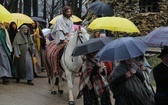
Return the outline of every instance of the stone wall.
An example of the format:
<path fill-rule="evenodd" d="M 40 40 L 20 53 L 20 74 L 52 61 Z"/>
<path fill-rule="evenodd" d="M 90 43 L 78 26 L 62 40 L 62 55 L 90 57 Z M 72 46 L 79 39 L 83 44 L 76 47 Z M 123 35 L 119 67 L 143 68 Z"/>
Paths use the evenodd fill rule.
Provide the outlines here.
<path fill-rule="evenodd" d="M 109 4 L 109 5 L 113 6 L 114 10 L 114 16 L 118 16 L 130 19 L 136 25 L 140 31 L 141 32 L 140 35 L 144 35 L 148 34 L 148 33 L 156 28 L 161 27 L 159 26 L 164 26 L 168 25 L 168 0 L 158 0 L 159 7 L 158 5 L 159 12 L 152 12 L 140 13 L 139 0 L 100 0 L 102 1 Z M 94 18 L 95 20 L 96 16 L 93 16 L 89 11 L 88 17 L 87 17 L 90 23 Z M 90 2 L 93 0 L 89 0 Z"/>

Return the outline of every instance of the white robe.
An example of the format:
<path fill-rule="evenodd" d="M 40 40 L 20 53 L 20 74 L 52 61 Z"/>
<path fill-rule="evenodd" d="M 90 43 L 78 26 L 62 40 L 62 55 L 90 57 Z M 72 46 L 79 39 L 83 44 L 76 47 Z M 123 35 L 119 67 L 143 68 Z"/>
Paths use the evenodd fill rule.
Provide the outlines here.
<path fill-rule="evenodd" d="M 56 24 L 54 28 L 51 33 L 52 33 L 52 36 L 54 40 L 55 40 L 57 44 L 61 41 L 59 40 L 65 40 L 67 38 L 68 40 L 68 37 L 64 35 L 68 33 L 72 35 L 74 31 L 73 20 L 72 22 L 71 18 L 67 19 L 66 17 L 62 16 L 61 16 L 57 19 Z"/>
<path fill-rule="evenodd" d="M 7 47 L 8 47 L 10 52 L 12 52 L 12 45 L 10 41 L 9 35 L 6 29 L 5 28 L 6 41 Z"/>
<path fill-rule="evenodd" d="M 5 51 L 2 43 L 0 39 L 0 77 L 6 76 L 7 77 L 11 77 L 12 75 L 10 62 L 7 54 Z M 12 52 L 12 48 L 8 33 L 6 29 L 4 28 L 5 31 L 6 41 L 7 46 L 10 52 Z"/>

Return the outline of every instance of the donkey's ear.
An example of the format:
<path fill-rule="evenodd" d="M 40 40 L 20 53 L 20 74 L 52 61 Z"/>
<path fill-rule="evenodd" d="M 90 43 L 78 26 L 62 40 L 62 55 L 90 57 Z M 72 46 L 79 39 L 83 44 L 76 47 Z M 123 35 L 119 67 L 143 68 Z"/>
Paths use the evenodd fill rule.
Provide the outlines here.
<path fill-rule="evenodd" d="M 81 26 L 79 24 L 78 29 L 79 30 L 81 30 Z"/>

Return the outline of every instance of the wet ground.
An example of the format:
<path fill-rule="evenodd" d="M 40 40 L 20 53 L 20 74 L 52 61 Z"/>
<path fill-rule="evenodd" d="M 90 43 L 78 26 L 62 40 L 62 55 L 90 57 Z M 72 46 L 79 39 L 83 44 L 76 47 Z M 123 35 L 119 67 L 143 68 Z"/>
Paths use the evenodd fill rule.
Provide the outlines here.
<path fill-rule="evenodd" d="M 48 85 L 48 80 L 45 72 L 44 72 L 39 75 L 40 76 L 39 78 L 35 78 L 33 82 L 34 84 L 33 86 L 31 85 L 26 84 L 27 81 L 22 79 L 20 83 L 15 83 L 15 79 L 10 79 L 10 83 L 7 85 L 2 84 L 1 80 L 0 83 L 0 105 L 68 105 L 67 89 L 67 85 L 65 80 L 64 83 L 64 92 L 65 93 L 61 94 L 52 95 L 48 89 L 49 83 Z M 75 80 L 74 90 L 74 97 L 77 93 L 78 79 L 80 78 L 76 77 Z M 75 99 L 76 105 L 83 105 L 82 103 L 82 99 L 77 99 L 76 101 Z"/>

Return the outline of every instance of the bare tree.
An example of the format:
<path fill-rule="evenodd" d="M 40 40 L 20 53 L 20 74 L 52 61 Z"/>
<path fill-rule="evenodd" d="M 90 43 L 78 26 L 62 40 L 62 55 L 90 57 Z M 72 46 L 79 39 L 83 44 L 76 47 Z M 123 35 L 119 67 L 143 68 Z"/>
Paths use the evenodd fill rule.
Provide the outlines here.
<path fill-rule="evenodd" d="M 38 0 L 33 0 L 33 16 L 39 17 L 38 16 Z"/>
<path fill-rule="evenodd" d="M 22 6 L 22 0 L 19 0 L 19 8 L 18 12 L 22 13 L 22 8 L 23 4 Z"/>
<path fill-rule="evenodd" d="M 81 17 L 82 7 L 82 0 L 67 0 L 67 5 L 71 6 L 72 8 L 73 14 L 79 17 Z"/>
<path fill-rule="evenodd" d="M 54 14 L 60 14 L 60 10 L 62 6 L 62 2 L 61 1 L 63 0 L 56 0 L 58 1 L 52 0 L 51 8 L 49 8 L 50 13 L 49 11 L 50 17 L 50 21 L 54 16 Z"/>
<path fill-rule="evenodd" d="M 71 3 L 71 5 L 73 12 L 74 15 L 77 15 L 77 0 L 72 0 Z"/>
<path fill-rule="evenodd" d="M 4 1 L 5 0 L 0 0 L 0 4 L 3 5 Z"/>
<path fill-rule="evenodd" d="M 18 7 L 17 9 L 18 5 L 18 0 L 12 0 L 12 2 L 10 2 L 10 8 L 9 6 L 10 10 L 9 8 L 10 12 L 14 13 L 18 12 Z"/>
<path fill-rule="evenodd" d="M 63 6 L 67 5 L 71 7 L 72 7 L 73 11 L 73 14 L 79 16 L 77 17 L 81 17 L 81 16 L 85 18 L 86 16 L 86 9 L 85 9 L 83 14 L 82 11 L 83 13 L 82 8 L 83 7 L 85 7 L 85 5 L 87 1 L 88 0 L 47 0 L 49 1 L 45 0 L 41 0 L 40 2 L 43 6 L 43 17 L 44 19 L 48 18 L 49 20 L 53 19 L 56 15 L 62 14 L 62 10 Z"/>
<path fill-rule="evenodd" d="M 24 14 L 29 15 L 27 16 L 31 16 L 31 0 L 24 0 Z"/>
<path fill-rule="evenodd" d="M 65 0 L 62 0 L 62 4 L 64 8 L 65 5 Z"/>
<path fill-rule="evenodd" d="M 10 5 L 11 1 L 9 0 L 2 0 L 2 3 L 4 7 L 8 10 L 10 9 Z"/>
<path fill-rule="evenodd" d="M 79 7 L 77 9 L 77 16 L 80 17 L 81 17 L 82 11 L 82 0 L 78 0 L 78 5 L 80 5 L 75 7 Z"/>
<path fill-rule="evenodd" d="M 11 0 L 13 1 L 9 0 L 0 0 L 0 4 L 1 4 L 8 10 L 13 13 L 13 12 L 17 12 L 18 0 Z"/>
<path fill-rule="evenodd" d="M 44 4 L 43 13 L 43 17 L 46 21 L 46 4 L 47 6 L 46 0 L 44 0 L 43 6 Z"/>

